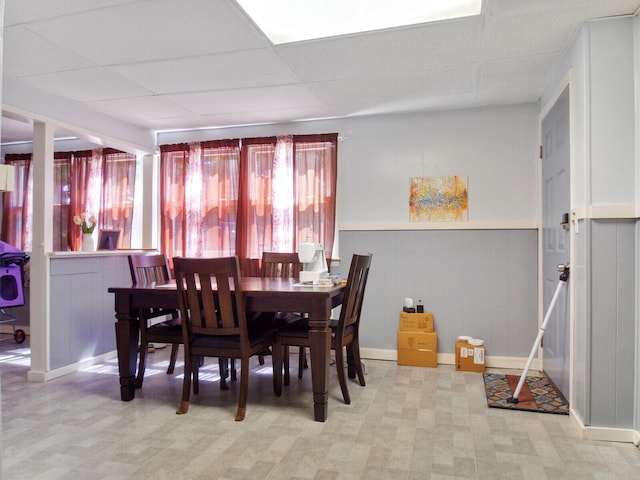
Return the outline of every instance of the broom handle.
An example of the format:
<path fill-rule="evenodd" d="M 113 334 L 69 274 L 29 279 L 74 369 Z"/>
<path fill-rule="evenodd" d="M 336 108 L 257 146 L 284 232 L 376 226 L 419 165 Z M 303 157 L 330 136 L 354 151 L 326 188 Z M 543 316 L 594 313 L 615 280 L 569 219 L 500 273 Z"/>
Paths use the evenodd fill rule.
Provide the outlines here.
<path fill-rule="evenodd" d="M 562 287 L 566 285 L 566 280 L 561 279 L 558 284 L 555 292 L 548 309 L 542 325 L 539 331 L 535 342 L 532 348 L 523 373 L 516 388 L 513 398 L 517 400 L 519 396 L 528 372 L 539 345 L 544 334 L 545 329 L 547 325 L 556 302 L 562 288 Z"/>

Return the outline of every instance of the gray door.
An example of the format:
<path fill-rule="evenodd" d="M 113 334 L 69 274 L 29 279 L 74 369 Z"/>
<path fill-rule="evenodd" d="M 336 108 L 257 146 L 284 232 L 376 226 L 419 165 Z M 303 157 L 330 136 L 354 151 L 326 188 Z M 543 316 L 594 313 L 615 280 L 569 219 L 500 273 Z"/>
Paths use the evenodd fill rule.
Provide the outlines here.
<path fill-rule="evenodd" d="M 559 281 L 558 265 L 569 263 L 570 257 L 570 232 L 561 225 L 563 214 L 570 214 L 570 116 L 569 87 L 567 87 L 542 122 L 542 185 L 543 271 L 543 296 L 544 314 L 546 315 Z M 570 369 L 569 291 L 564 287 L 558 298 L 544 333 L 543 342 L 543 369 L 547 376 L 552 380 L 568 400 L 570 392 Z"/>

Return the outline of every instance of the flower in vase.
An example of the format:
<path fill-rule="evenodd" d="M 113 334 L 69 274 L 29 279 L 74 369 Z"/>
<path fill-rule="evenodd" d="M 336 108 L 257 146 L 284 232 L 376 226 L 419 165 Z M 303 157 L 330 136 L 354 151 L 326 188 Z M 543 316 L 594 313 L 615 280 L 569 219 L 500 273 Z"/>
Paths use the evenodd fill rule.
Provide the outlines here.
<path fill-rule="evenodd" d="M 92 215 L 87 218 L 87 213 L 82 213 L 79 215 L 75 215 L 73 218 L 73 222 L 77 225 L 81 226 L 82 232 L 84 234 L 92 234 L 95 228 L 97 222 L 95 217 Z"/>

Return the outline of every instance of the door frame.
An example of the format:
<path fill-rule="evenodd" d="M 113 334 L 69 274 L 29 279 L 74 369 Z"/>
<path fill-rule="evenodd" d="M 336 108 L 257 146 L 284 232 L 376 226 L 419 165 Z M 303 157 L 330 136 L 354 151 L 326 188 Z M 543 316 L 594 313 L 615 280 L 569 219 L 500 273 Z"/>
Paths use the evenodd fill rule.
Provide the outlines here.
<path fill-rule="evenodd" d="M 538 146 L 543 145 L 542 130 L 542 122 L 555 105 L 566 88 L 569 88 L 569 148 L 570 190 L 569 194 L 570 202 L 570 266 L 573 267 L 575 246 L 575 230 L 577 226 L 577 215 L 574 198 L 575 186 L 575 127 L 571 119 L 575 119 L 575 91 L 572 80 L 572 69 L 569 69 L 566 74 L 553 93 L 544 104 L 540 103 L 540 112 L 538 118 Z M 538 214 L 538 328 L 541 327 L 545 315 L 544 306 L 544 286 L 543 255 L 544 251 L 543 234 L 543 208 L 542 161 L 538 152 L 537 159 L 538 163 L 537 176 L 539 197 Z M 570 276 L 566 288 L 566 295 L 568 295 L 569 320 L 569 405 L 573 405 L 574 385 L 574 345 L 575 331 L 574 324 L 575 320 L 574 293 L 573 283 Z M 542 342 L 538 347 L 538 360 L 541 371 L 544 365 Z"/>

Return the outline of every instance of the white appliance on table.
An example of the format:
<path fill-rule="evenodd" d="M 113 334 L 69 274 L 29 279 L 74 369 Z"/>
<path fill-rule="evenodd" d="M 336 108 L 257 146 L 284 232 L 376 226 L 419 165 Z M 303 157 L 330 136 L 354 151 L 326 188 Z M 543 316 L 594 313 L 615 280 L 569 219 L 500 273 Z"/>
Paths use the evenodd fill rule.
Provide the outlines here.
<path fill-rule="evenodd" d="M 311 283 L 315 285 L 321 284 L 329 279 L 328 270 L 325 253 L 323 247 L 320 243 L 307 242 L 299 244 L 298 252 L 298 256 L 301 263 L 303 263 L 303 269 L 300 273 L 300 283 Z"/>

